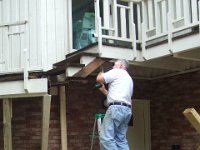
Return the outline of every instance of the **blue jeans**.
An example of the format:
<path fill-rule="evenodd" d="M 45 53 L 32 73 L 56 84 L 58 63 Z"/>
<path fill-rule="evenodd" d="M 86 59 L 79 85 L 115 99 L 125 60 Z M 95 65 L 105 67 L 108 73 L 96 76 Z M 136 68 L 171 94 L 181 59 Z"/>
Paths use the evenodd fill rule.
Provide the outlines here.
<path fill-rule="evenodd" d="M 126 135 L 128 128 L 128 124 L 130 120 L 132 115 L 132 111 L 131 108 L 125 106 L 117 105 L 111 105 L 107 110 L 107 111 L 103 120 L 103 121 L 100 132 L 100 138 L 99 136 L 100 142 L 100 149 L 103 150 L 129 150 L 128 141 L 127 143 Z"/>

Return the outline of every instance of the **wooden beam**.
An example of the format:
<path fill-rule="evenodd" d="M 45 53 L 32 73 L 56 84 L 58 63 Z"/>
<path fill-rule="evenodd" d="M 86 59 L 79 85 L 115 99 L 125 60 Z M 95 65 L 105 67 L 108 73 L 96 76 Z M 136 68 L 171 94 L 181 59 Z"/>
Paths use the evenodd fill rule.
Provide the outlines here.
<path fill-rule="evenodd" d="M 79 72 L 74 75 L 74 77 L 86 77 L 94 71 L 104 63 L 105 63 L 105 60 L 104 60 L 100 58 L 95 58 L 94 60 L 85 67 L 79 71 Z"/>
<path fill-rule="evenodd" d="M 4 150 L 12 150 L 12 137 L 11 118 L 12 109 L 11 106 L 12 108 L 11 102 L 12 104 L 12 99 L 3 99 L 3 129 L 4 133 L 3 131 L 4 135 Z"/>
<path fill-rule="evenodd" d="M 42 131 L 41 146 L 41 150 L 48 150 L 48 142 L 49 130 L 50 114 L 51 98 L 51 96 L 49 95 L 45 95 L 44 97 L 43 95 L 42 111 Z"/>
<path fill-rule="evenodd" d="M 20 95 L 25 95 L 25 96 L 33 94 L 37 94 L 36 95 L 40 93 L 40 94 L 43 93 L 43 95 L 48 92 L 47 85 L 48 85 L 48 81 L 47 78 L 42 78 L 38 79 L 29 79 L 27 82 L 27 83 L 29 87 L 29 93 L 27 93 L 24 89 L 24 82 L 23 80 L 19 81 L 5 82 L 0 82 L 0 97 L 5 96 L 5 99 L 9 94 L 9 98 L 14 95 L 16 96 L 12 98 L 16 98 L 17 95 L 22 96 Z M 41 86 L 38 86 L 39 85 Z"/>
<path fill-rule="evenodd" d="M 65 86 L 61 86 L 60 89 L 60 115 L 61 131 L 61 150 L 67 150 L 67 127 L 66 112 L 66 99 L 65 90 Z"/>
<path fill-rule="evenodd" d="M 196 130 L 197 130 L 197 131 L 200 135 L 200 116 L 199 115 L 194 108 L 189 108 L 187 109 L 182 113 L 185 115 L 185 116 Z"/>

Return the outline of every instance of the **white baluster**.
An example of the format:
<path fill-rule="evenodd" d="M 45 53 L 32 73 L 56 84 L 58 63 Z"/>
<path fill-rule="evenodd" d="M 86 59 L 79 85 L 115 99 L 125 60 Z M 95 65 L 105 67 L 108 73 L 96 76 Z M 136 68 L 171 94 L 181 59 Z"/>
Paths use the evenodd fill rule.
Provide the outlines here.
<path fill-rule="evenodd" d="M 147 13 L 147 7 L 145 2 L 143 0 L 142 3 L 142 17 L 143 17 L 142 21 L 143 19 L 142 24 L 143 24 L 142 27 L 142 32 L 145 30 L 145 33 L 148 28 L 148 24 L 147 22 L 148 20 L 147 15 L 148 11 Z M 144 35 L 142 34 L 142 39 L 144 39 Z M 145 35 L 146 37 L 146 34 Z"/>
<path fill-rule="evenodd" d="M 130 9 L 129 16 L 129 28 L 130 30 L 129 31 L 130 37 L 132 41 L 133 56 L 133 59 L 136 59 L 136 35 L 135 26 L 133 18 L 133 2 L 130 2 L 129 5 Z"/>
<path fill-rule="evenodd" d="M 162 20 L 160 13 L 161 15 L 160 11 L 161 12 L 160 2 L 157 1 L 159 0 L 154 0 L 155 15 L 155 19 L 156 29 L 156 35 L 160 34 L 161 32 L 161 28 L 162 24 L 161 20 Z"/>
<path fill-rule="evenodd" d="M 191 0 L 192 14 L 192 22 L 195 23 L 198 21 L 198 13 L 197 12 L 198 8 L 197 1 L 195 0 Z"/>
<path fill-rule="evenodd" d="M 109 2 L 111 1 L 107 0 L 103 0 L 103 22 L 104 26 L 103 24 L 104 28 L 108 28 L 109 30 L 110 26 L 110 19 L 109 21 L 110 17 L 110 3 Z"/>
<path fill-rule="evenodd" d="M 153 9 L 152 0 L 148 0 L 147 2 L 148 12 L 148 19 L 149 29 L 152 29 L 154 26 L 154 18 L 153 13 L 154 15 Z"/>
<path fill-rule="evenodd" d="M 137 4 L 137 20 L 138 34 L 138 40 L 141 41 L 142 32 L 141 25 L 141 6 L 140 8 L 141 4 Z"/>
<path fill-rule="evenodd" d="M 161 2 L 162 16 L 162 33 L 166 33 L 167 31 L 167 7 L 166 0 L 165 0 Z"/>
<path fill-rule="evenodd" d="M 148 0 L 147 3 L 147 18 L 148 28 L 147 33 L 146 33 L 148 38 L 152 37 L 156 35 L 155 20 L 155 14 L 153 5 L 153 1 L 152 0 Z"/>
<path fill-rule="evenodd" d="M 121 26 L 121 36 L 122 38 L 126 38 L 127 37 L 126 26 L 126 21 L 127 23 L 126 18 L 126 9 L 124 8 L 120 8 L 120 12 Z"/>
<path fill-rule="evenodd" d="M 176 3 L 175 7 L 176 5 L 176 10 L 175 8 L 176 12 L 176 20 L 178 20 L 182 18 L 181 9 L 182 11 L 181 5 L 182 7 L 181 2 L 183 0 L 177 0 L 175 1 Z"/>
<path fill-rule="evenodd" d="M 191 20 L 191 14 L 192 16 L 190 9 L 190 0 L 184 0 L 183 3 L 184 7 L 183 5 L 184 9 L 184 22 L 186 26 L 190 24 L 191 23 L 190 18 Z"/>
<path fill-rule="evenodd" d="M 100 12 L 99 7 L 100 9 L 99 0 L 96 0 L 95 3 L 95 14 L 96 18 L 95 22 L 96 30 L 97 35 L 94 36 L 98 37 L 98 50 L 100 55 L 101 55 L 102 47 L 102 32 L 101 21 Z"/>
<path fill-rule="evenodd" d="M 114 30 L 114 34 L 116 38 L 118 35 L 118 28 L 117 15 L 117 4 L 116 0 L 113 0 L 113 15 L 112 13 L 113 17 Z"/>

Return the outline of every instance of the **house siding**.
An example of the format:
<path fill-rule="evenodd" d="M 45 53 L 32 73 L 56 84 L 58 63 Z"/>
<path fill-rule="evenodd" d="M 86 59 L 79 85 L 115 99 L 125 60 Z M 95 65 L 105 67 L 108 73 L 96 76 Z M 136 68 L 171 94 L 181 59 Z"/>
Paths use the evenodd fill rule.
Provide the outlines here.
<path fill-rule="evenodd" d="M 67 39 L 68 33 L 67 15 L 68 3 L 64 0 L 12 0 L 4 0 L 0 2 L 0 73 L 22 72 L 24 67 L 24 59 L 25 57 L 23 52 L 25 48 L 27 50 L 28 66 L 30 71 L 35 70 L 46 70 L 51 69 L 53 64 L 64 59 L 66 54 L 68 53 L 68 44 Z M 25 22 L 20 24 L 19 22 Z"/>

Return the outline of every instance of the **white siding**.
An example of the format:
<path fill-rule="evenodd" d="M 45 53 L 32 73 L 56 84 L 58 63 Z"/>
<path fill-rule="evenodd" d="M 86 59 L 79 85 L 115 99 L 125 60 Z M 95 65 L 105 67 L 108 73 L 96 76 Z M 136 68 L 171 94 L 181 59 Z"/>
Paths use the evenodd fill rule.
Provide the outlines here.
<path fill-rule="evenodd" d="M 63 0 L 56 0 L 55 8 L 56 10 L 55 15 L 56 29 L 55 27 L 56 33 L 56 50 L 60 52 L 58 53 L 57 54 L 57 60 L 65 59 L 63 58 L 66 56 L 62 55 L 66 52 L 64 51 L 65 49 L 65 45 L 66 39 L 64 39 L 66 33 L 64 32 L 66 27 L 65 25 L 64 27 L 64 19 L 62 18 L 66 18 L 66 14 L 63 13 L 65 12 L 63 12 L 65 4 Z"/>
<path fill-rule="evenodd" d="M 42 0 L 41 7 L 41 34 L 42 48 L 44 59 L 43 63 L 44 69 L 49 69 L 53 63 L 64 59 L 66 54 L 67 54 L 66 41 L 67 43 L 66 35 L 68 35 L 66 31 L 67 31 L 67 24 L 65 23 L 70 23 L 65 19 L 67 18 L 65 2 L 64 0 Z"/>
<path fill-rule="evenodd" d="M 1 38 L 0 39 L 0 70 L 2 70 L 3 64 L 3 42 Z M 0 0 L 0 24 L 2 21 L 2 3 Z M 3 33 L 3 31 L 0 27 L 0 37 L 1 37 L 2 37 Z"/>
<path fill-rule="evenodd" d="M 39 5 L 40 1 L 38 0 L 28 0 L 28 27 L 29 27 L 27 31 L 28 33 L 27 32 L 29 42 L 29 46 L 28 50 L 30 54 L 29 57 L 30 57 L 29 59 L 30 63 L 30 67 L 35 68 L 40 68 L 42 64 L 41 63 L 41 51 L 40 47 L 38 47 L 40 40 L 40 33 L 38 31 L 39 25 L 40 23 L 38 19 L 40 13 L 38 12 L 40 9 Z"/>
<path fill-rule="evenodd" d="M 2 0 L 0 3 L 0 73 L 21 72 L 23 71 L 23 50 L 27 49 L 28 56 L 29 62 L 29 70 L 46 70 L 51 68 L 53 63 L 57 62 L 65 58 L 67 52 L 66 43 L 67 27 L 66 4 L 65 0 Z M 28 23 L 17 24 L 17 22 L 21 22 L 27 20 Z M 10 25 L 14 23 L 15 25 Z"/>

